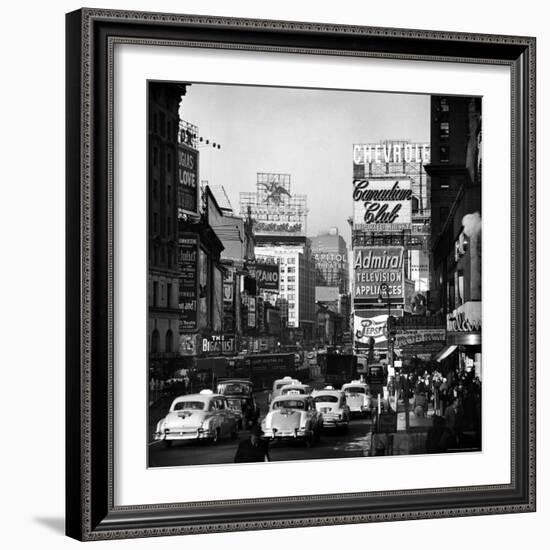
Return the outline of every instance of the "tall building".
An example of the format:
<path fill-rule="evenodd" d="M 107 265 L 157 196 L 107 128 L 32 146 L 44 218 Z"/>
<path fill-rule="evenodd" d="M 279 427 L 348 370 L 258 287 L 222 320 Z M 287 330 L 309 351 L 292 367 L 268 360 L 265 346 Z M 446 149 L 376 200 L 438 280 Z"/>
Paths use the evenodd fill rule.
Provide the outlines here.
<path fill-rule="evenodd" d="M 291 339 L 312 341 L 315 331 L 315 267 L 311 252 L 311 245 L 306 237 L 307 221 L 307 196 L 292 194 L 290 174 L 261 172 L 257 174 L 256 192 L 240 192 L 240 215 L 251 218 L 256 246 L 255 255 L 259 258 L 273 258 L 279 267 L 279 290 L 275 305 L 279 306 L 281 320 L 291 334 Z"/>
<path fill-rule="evenodd" d="M 178 161 L 179 106 L 181 98 L 186 92 L 186 85 L 166 85 L 159 83 L 150 83 L 148 122 L 148 147 L 149 153 L 148 176 L 148 327 L 150 364 L 153 369 L 168 372 L 177 353 L 178 347 L 179 317 L 180 313 L 178 299 L 179 269 L 177 257 L 178 245 Z"/>
<path fill-rule="evenodd" d="M 349 290 L 349 278 L 347 246 L 345 241 L 339 233 L 337 228 L 334 227 L 325 232 L 321 232 L 315 237 L 310 237 L 312 255 L 315 262 L 316 272 L 315 286 L 334 286 L 338 287 L 341 294 L 347 294 Z"/>
<path fill-rule="evenodd" d="M 425 168 L 431 177 L 432 216 L 431 223 L 432 282 L 430 293 L 430 307 L 445 315 L 447 326 L 447 347 L 439 354 L 439 359 L 475 369 L 478 376 L 481 371 L 481 206 L 481 98 L 433 96 L 431 100 L 431 142 L 433 154 L 431 163 Z"/>
<path fill-rule="evenodd" d="M 315 327 L 315 264 L 312 257 L 309 243 L 305 238 L 301 244 L 276 244 L 270 245 L 266 243 L 255 248 L 256 257 L 274 258 L 279 266 L 279 296 L 277 302 L 281 309 L 281 316 L 286 319 L 288 328 L 298 329 L 304 340 L 309 341 L 314 337 Z"/>

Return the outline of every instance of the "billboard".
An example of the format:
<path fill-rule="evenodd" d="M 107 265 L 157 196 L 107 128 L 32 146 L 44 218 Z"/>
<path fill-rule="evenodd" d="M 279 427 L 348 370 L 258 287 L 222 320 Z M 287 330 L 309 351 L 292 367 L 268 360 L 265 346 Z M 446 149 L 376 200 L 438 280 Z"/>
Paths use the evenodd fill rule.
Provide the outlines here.
<path fill-rule="evenodd" d="M 307 200 L 306 195 L 295 195 L 291 194 L 290 174 L 266 173 L 257 173 L 256 192 L 240 192 L 240 213 L 244 218 L 251 217 L 253 222 L 253 230 L 256 235 L 283 235 L 306 236 Z"/>
<path fill-rule="evenodd" d="M 188 214 L 199 214 L 198 156 L 198 151 L 184 144 L 178 143 L 178 217 L 180 218 Z"/>
<path fill-rule="evenodd" d="M 405 296 L 404 262 L 405 258 L 404 247 L 398 246 L 380 247 L 356 247 L 353 251 L 354 282 L 353 291 L 354 302 L 373 303 L 378 303 L 382 284 L 385 284 L 392 303 L 402 302 Z M 386 299 L 385 292 L 382 298 Z"/>
<path fill-rule="evenodd" d="M 180 274 L 179 277 L 179 302 L 180 314 L 179 333 L 191 332 L 197 330 L 198 300 L 198 253 L 199 243 L 196 235 L 186 235 L 178 239 L 178 262 Z"/>
<path fill-rule="evenodd" d="M 381 314 L 370 316 L 366 313 L 362 315 L 356 314 L 354 316 L 354 343 L 356 347 L 367 347 L 371 337 L 374 338 L 375 343 L 383 342 L 387 340 L 387 314 Z"/>
<path fill-rule="evenodd" d="M 274 263 L 263 263 L 257 261 L 253 269 L 257 284 L 258 289 L 275 292 L 279 292 L 279 265 Z"/>
<path fill-rule="evenodd" d="M 410 230 L 412 221 L 412 201 L 413 195 L 410 178 L 402 179 L 377 177 L 366 179 L 353 179 L 353 228 L 357 230 L 372 231 L 391 231 Z"/>

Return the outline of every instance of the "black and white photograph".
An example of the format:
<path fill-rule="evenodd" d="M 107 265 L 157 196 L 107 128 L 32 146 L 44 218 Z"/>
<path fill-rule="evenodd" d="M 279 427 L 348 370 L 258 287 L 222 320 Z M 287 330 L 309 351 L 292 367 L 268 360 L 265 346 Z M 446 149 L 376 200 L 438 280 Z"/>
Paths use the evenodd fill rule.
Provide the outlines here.
<path fill-rule="evenodd" d="M 236 463 L 482 452 L 483 365 L 481 339 L 482 313 L 482 97 L 150 80 L 147 84 L 147 184 L 148 400 L 147 461 L 149 468 Z"/>

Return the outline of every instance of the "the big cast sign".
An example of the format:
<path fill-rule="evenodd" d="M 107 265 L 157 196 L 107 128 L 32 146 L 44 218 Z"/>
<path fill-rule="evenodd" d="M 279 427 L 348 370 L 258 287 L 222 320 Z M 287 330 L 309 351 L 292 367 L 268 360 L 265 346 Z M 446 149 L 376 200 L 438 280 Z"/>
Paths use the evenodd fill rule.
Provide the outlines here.
<path fill-rule="evenodd" d="M 410 229 L 412 218 L 412 200 L 413 196 L 410 179 L 400 179 L 381 177 L 365 179 L 354 179 L 353 186 L 353 221 L 355 229 L 372 230 L 395 230 Z"/>

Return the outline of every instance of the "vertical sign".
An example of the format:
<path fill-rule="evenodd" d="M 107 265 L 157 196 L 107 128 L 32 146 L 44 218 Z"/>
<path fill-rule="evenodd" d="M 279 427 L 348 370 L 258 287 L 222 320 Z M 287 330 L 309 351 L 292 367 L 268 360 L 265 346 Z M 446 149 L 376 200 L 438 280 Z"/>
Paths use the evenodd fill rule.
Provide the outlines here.
<path fill-rule="evenodd" d="M 196 236 L 191 235 L 179 238 L 178 245 L 178 259 L 180 272 L 179 281 L 180 333 L 191 332 L 197 330 L 197 310 L 198 292 L 197 288 L 198 282 L 198 240 Z"/>
<path fill-rule="evenodd" d="M 256 324 L 256 298 L 253 296 L 249 296 L 248 301 L 248 327 L 251 328 L 255 328 Z"/>
<path fill-rule="evenodd" d="M 198 151 L 180 143 L 178 146 L 178 218 L 186 214 L 193 214 L 198 215 L 199 211 L 198 163 Z"/>

